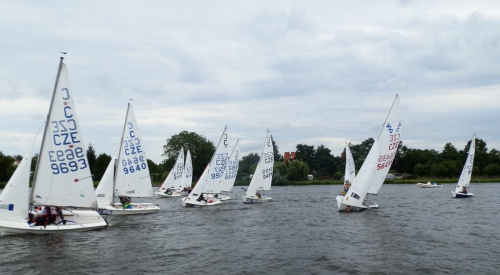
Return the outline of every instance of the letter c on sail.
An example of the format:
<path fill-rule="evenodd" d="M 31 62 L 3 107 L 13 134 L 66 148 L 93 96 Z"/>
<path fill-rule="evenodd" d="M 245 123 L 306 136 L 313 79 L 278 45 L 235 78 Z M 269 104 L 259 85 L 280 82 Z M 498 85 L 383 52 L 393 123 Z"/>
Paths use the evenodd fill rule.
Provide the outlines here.
<path fill-rule="evenodd" d="M 66 88 L 62 88 L 62 89 L 61 91 L 66 93 L 66 96 L 63 96 L 63 100 L 68 100 L 70 98 L 69 94 L 69 90 Z"/>

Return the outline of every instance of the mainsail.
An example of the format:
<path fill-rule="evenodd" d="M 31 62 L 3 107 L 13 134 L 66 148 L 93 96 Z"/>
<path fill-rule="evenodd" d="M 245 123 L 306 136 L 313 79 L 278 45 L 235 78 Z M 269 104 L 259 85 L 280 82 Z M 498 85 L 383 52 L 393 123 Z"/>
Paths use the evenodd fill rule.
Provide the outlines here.
<path fill-rule="evenodd" d="M 115 196 L 142 197 L 152 197 L 153 193 L 151 180 L 146 157 L 140 133 L 131 104 L 129 102 L 121 141 L 115 179 Z"/>
<path fill-rule="evenodd" d="M 475 133 L 471 141 L 467 158 L 465 163 L 455 191 L 457 193 L 461 191 L 463 186 L 464 187 L 468 187 L 470 183 L 473 167 L 475 151 Z"/>
<path fill-rule="evenodd" d="M 231 191 L 234 185 L 238 171 L 239 163 L 239 139 L 238 139 L 229 158 L 228 164 L 225 171 L 221 184 L 221 190 L 227 192 Z"/>
<path fill-rule="evenodd" d="M 193 168 L 191 156 L 189 149 L 187 152 L 184 169 L 183 176 L 182 189 L 185 188 L 191 187 L 192 183 L 193 173 Z"/>
<path fill-rule="evenodd" d="M 117 160 L 117 154 L 115 154 L 109 163 L 103 176 L 96 190 L 96 194 L 97 200 L 99 205 L 107 205 L 113 203 L 113 185 L 115 172 L 115 168 Z"/>
<path fill-rule="evenodd" d="M 47 119 L 41 148 L 34 178 L 32 194 L 32 203 L 41 205 L 83 207 L 94 208 L 98 206 L 94 192 L 94 188 L 82 136 L 77 118 L 75 106 L 69 84 L 68 72 L 66 66 L 61 60 L 58 75 Z"/>
<path fill-rule="evenodd" d="M 265 140 L 263 148 L 258 165 L 246 192 L 246 197 L 251 197 L 255 196 L 258 190 L 271 190 L 271 185 L 273 173 L 274 159 L 274 151 L 271 138 L 268 130 Z"/>
<path fill-rule="evenodd" d="M 176 161 L 170 172 L 162 185 L 160 189 L 162 191 L 166 190 L 168 188 L 173 190 L 177 189 L 182 190 L 183 188 L 183 182 L 184 160 L 184 152 L 183 148 L 181 148 L 176 159 Z"/>
<path fill-rule="evenodd" d="M 226 126 L 219 141 L 218 145 L 210 163 L 205 186 L 203 193 L 211 193 L 216 194 L 221 192 L 221 188 L 220 181 L 222 178 L 228 162 L 228 158 L 229 152 L 227 134 L 227 128 Z"/>
<path fill-rule="evenodd" d="M 352 154 L 348 145 L 346 144 L 345 150 L 346 152 L 346 159 L 344 180 L 347 181 L 348 181 L 351 183 L 353 182 L 356 176 L 355 173 L 355 165 L 354 160 Z"/>

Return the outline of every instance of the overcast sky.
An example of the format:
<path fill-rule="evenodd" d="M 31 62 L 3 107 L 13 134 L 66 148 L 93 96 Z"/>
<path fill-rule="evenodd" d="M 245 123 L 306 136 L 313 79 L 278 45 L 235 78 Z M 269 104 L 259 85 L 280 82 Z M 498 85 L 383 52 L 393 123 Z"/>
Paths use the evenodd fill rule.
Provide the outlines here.
<path fill-rule="evenodd" d="M 61 51 L 68 51 L 65 57 L 81 130 L 86 145 L 92 143 L 98 153 L 113 154 L 121 135 L 128 99 L 133 98 L 133 106 L 148 157 L 157 162 L 162 161 L 162 147 L 169 137 L 183 130 L 194 131 L 217 143 L 224 126 L 228 126 L 230 139 L 241 138 L 242 153 L 260 152 L 267 129 L 271 129 L 281 152 L 294 151 L 297 144 L 325 145 L 338 157 L 346 141 L 356 143 L 377 135 L 397 92 L 400 96 L 405 124 L 403 139 L 407 147 L 442 150 L 446 142 L 452 142 L 459 150 L 463 148 L 474 132 L 492 148 L 500 149 L 500 1 L 122 1 L 115 1 L 0 1 L 0 149 L 5 155 L 23 154 L 42 125 L 48 110 Z"/>

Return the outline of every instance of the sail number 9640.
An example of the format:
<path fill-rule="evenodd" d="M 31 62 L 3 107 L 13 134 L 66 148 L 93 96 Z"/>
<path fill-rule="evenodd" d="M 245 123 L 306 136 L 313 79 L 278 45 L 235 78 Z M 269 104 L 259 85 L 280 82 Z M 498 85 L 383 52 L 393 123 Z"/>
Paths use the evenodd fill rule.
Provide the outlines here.
<path fill-rule="evenodd" d="M 125 174 L 134 173 L 143 169 L 147 169 L 147 164 L 146 164 L 144 156 L 140 155 L 142 156 L 136 157 L 131 158 L 133 159 L 123 159 L 122 162 L 123 170 Z"/>

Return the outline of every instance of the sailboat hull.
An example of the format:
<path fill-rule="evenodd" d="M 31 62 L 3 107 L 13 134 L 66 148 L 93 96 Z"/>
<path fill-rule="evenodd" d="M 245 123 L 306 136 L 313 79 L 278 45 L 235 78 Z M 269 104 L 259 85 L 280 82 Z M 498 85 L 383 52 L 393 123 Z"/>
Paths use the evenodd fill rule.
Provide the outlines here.
<path fill-rule="evenodd" d="M 38 226 L 33 223 L 29 225 L 27 219 L 25 219 L 14 221 L 5 221 L 7 220 L 0 221 L 0 232 L 24 233 L 41 234 L 52 234 L 70 232 L 95 230 L 104 228 L 107 226 L 107 222 L 95 211 L 85 210 L 69 211 L 63 210 L 64 219 L 66 220 L 66 224 L 63 224 L 58 216 L 55 223 L 45 226 Z"/>
<path fill-rule="evenodd" d="M 130 208 L 124 209 L 123 204 L 119 203 L 115 203 L 108 205 L 100 205 L 98 211 L 103 215 L 127 215 L 148 214 L 157 212 L 161 209 L 159 206 L 151 203 L 132 203 Z"/>
<path fill-rule="evenodd" d="M 217 199 L 213 198 L 210 198 L 205 201 L 206 200 L 200 200 L 202 201 L 195 200 L 187 202 L 187 197 L 186 197 L 182 199 L 182 205 L 185 207 L 196 207 L 209 206 L 213 206 L 221 204 L 221 201 Z"/>
<path fill-rule="evenodd" d="M 216 197 L 218 199 L 221 201 L 226 201 L 232 199 L 228 196 L 223 194 L 217 194 Z"/>
<path fill-rule="evenodd" d="M 427 183 L 417 183 L 417 187 L 424 188 L 432 188 L 443 187 L 442 185 Z"/>
<path fill-rule="evenodd" d="M 336 198 L 338 210 L 340 212 L 344 211 L 346 212 L 355 211 L 359 212 L 369 208 L 365 206 L 361 207 L 359 207 L 351 206 L 343 203 L 343 198 L 345 197 L 340 195 L 336 197 Z M 378 205 L 376 205 L 376 208 L 378 208 Z"/>
<path fill-rule="evenodd" d="M 474 194 L 470 193 L 465 194 L 461 193 L 458 193 L 454 191 L 451 191 L 451 194 L 452 198 L 470 198 L 474 196 Z"/>
<path fill-rule="evenodd" d="M 259 198 L 255 196 L 256 197 L 249 197 L 243 196 L 243 203 L 247 204 L 251 204 L 265 202 L 270 202 L 274 200 L 270 197 L 264 196 L 262 196 Z"/>
<path fill-rule="evenodd" d="M 172 191 L 170 195 L 165 193 L 166 192 L 161 192 L 159 191 L 155 193 L 156 197 L 159 198 L 166 198 L 175 197 L 179 197 L 182 195 L 176 192 L 178 191 Z"/>

